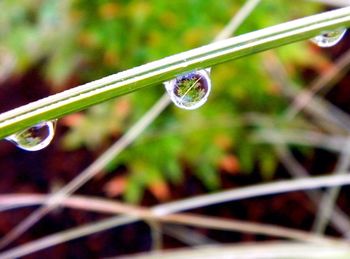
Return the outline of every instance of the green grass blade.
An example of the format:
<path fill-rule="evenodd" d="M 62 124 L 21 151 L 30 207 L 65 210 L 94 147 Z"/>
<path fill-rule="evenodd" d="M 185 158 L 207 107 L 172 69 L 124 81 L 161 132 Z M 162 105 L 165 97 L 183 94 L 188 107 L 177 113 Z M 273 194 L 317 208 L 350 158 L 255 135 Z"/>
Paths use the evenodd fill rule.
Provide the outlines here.
<path fill-rule="evenodd" d="M 307 39 L 317 35 L 323 31 L 340 27 L 348 27 L 350 24 L 350 7 L 346 7 L 281 24 L 221 41 L 213 43 L 168 57 L 106 77 L 42 99 L 4 113 L 0 115 L 0 139 L 42 121 L 58 118 L 70 113 L 76 112 L 109 99 L 135 91 L 144 87 L 161 83 L 174 77 L 179 74 L 195 69 L 205 68 L 266 50 L 274 48 L 294 42 Z"/>

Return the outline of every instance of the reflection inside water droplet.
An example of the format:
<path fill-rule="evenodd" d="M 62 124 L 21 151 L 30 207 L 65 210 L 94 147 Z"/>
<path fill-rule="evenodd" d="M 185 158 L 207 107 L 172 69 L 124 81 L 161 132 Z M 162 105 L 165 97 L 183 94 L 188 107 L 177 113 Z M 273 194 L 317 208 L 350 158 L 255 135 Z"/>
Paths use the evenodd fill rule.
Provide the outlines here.
<path fill-rule="evenodd" d="M 181 75 L 170 81 L 164 83 L 166 89 L 171 99 L 175 105 L 183 109 L 192 110 L 200 107 L 206 102 L 211 89 L 211 80 L 209 74 L 209 69 L 203 70 L 194 71 Z"/>
<path fill-rule="evenodd" d="M 42 122 L 25 130 L 16 133 L 6 138 L 6 140 L 10 141 L 20 148 L 24 150 L 31 151 L 37 151 L 42 149 L 48 146 L 51 142 L 54 136 L 55 131 L 55 127 L 56 121 L 50 121 L 46 122 Z"/>
<path fill-rule="evenodd" d="M 317 36 L 310 40 L 320 47 L 331 47 L 335 45 L 342 39 L 346 32 L 346 29 L 342 28 L 338 28 L 338 29 L 327 31 L 326 31 L 321 34 Z"/>

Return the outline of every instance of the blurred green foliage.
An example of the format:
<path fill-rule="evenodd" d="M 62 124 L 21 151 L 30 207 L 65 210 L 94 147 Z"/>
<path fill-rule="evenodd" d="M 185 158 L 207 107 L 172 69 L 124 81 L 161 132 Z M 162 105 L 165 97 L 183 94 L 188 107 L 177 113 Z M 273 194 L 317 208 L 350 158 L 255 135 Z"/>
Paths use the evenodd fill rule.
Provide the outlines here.
<path fill-rule="evenodd" d="M 54 91 L 62 90 L 72 77 L 79 82 L 86 82 L 169 55 L 209 43 L 239 9 L 245 1 L 217 0 L 177 0 L 173 1 L 155 0 L 114 0 L 1 0 L 0 7 L 3 11 L 0 17 L 0 48 L 16 61 L 11 74 L 20 74 L 41 62 L 43 75 L 52 86 Z M 142 198 L 143 190 L 148 188 L 156 194 L 155 188 L 168 188 L 169 184 L 181 184 L 185 171 L 197 176 L 210 191 L 221 187 L 220 172 L 227 171 L 233 174 L 259 170 L 266 179 L 272 177 L 278 161 L 269 145 L 255 145 L 250 139 L 250 133 L 257 128 L 248 124 L 245 116 L 250 113 L 261 113 L 277 120 L 288 103 L 263 68 L 261 54 L 234 61 L 212 68 L 213 91 L 206 105 L 195 111 L 181 110 L 175 107 L 168 108 L 137 141 L 108 166 L 107 171 L 115 172 L 120 165 L 125 166 L 127 172 L 120 172 L 126 180 L 126 186 L 122 190 L 126 199 L 131 202 L 137 202 Z M 94 107 L 81 114 L 69 116 L 64 120 L 69 129 L 63 141 L 64 149 L 71 150 L 86 147 L 93 150 L 106 146 L 125 132 L 135 121 L 141 117 L 164 92 L 163 86 L 146 89 Z M 267 0 L 262 2 L 238 30 L 240 34 L 318 12 L 321 8 L 318 4 L 305 1 Z M 306 41 L 279 48 L 278 53 L 286 65 L 292 79 L 302 81 L 299 71 L 299 67 L 314 67 L 317 57 Z M 167 198 L 163 190 L 157 198 Z"/>

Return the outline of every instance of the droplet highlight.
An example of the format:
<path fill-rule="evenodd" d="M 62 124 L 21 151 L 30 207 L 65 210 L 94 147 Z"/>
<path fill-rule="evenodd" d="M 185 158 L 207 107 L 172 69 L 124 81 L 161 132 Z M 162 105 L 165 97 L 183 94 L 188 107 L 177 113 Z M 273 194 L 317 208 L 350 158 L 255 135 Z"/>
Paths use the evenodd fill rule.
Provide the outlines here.
<path fill-rule="evenodd" d="M 184 109 L 191 110 L 196 109 L 202 106 L 206 102 L 208 97 L 211 90 L 211 81 L 209 73 L 211 69 L 209 69 L 194 71 L 178 76 L 174 79 L 164 83 L 166 89 L 173 103 L 178 107 Z"/>
<path fill-rule="evenodd" d="M 54 121 L 43 122 L 36 124 L 36 125 L 22 131 L 15 133 L 5 139 L 13 143 L 18 147 L 24 150 L 29 151 L 37 151 L 43 149 L 49 145 L 54 137 L 55 131 L 56 120 Z"/>
<path fill-rule="evenodd" d="M 339 28 L 339 29 L 332 30 L 323 32 L 323 33 L 311 39 L 311 41 L 320 47 L 331 47 L 337 44 L 344 36 L 347 30 L 343 28 Z"/>

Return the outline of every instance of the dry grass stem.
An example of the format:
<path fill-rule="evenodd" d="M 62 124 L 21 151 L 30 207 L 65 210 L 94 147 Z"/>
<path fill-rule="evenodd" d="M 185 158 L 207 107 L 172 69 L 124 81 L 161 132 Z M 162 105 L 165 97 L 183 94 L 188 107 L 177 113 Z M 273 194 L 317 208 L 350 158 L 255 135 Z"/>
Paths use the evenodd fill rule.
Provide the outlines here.
<path fill-rule="evenodd" d="M 281 161 L 284 166 L 293 177 L 298 178 L 309 177 L 309 173 L 302 166 L 293 156 L 286 146 L 282 145 L 275 146 L 275 149 L 277 154 Z M 348 217 L 341 209 L 334 205 L 334 208 L 330 215 L 330 219 L 333 227 L 338 230 L 338 232 L 343 234 L 344 237 L 349 237 L 350 231 L 350 221 Z M 311 199 L 317 208 L 320 203 L 322 198 L 322 193 L 318 191 L 314 190 L 307 192 L 307 196 Z"/>

